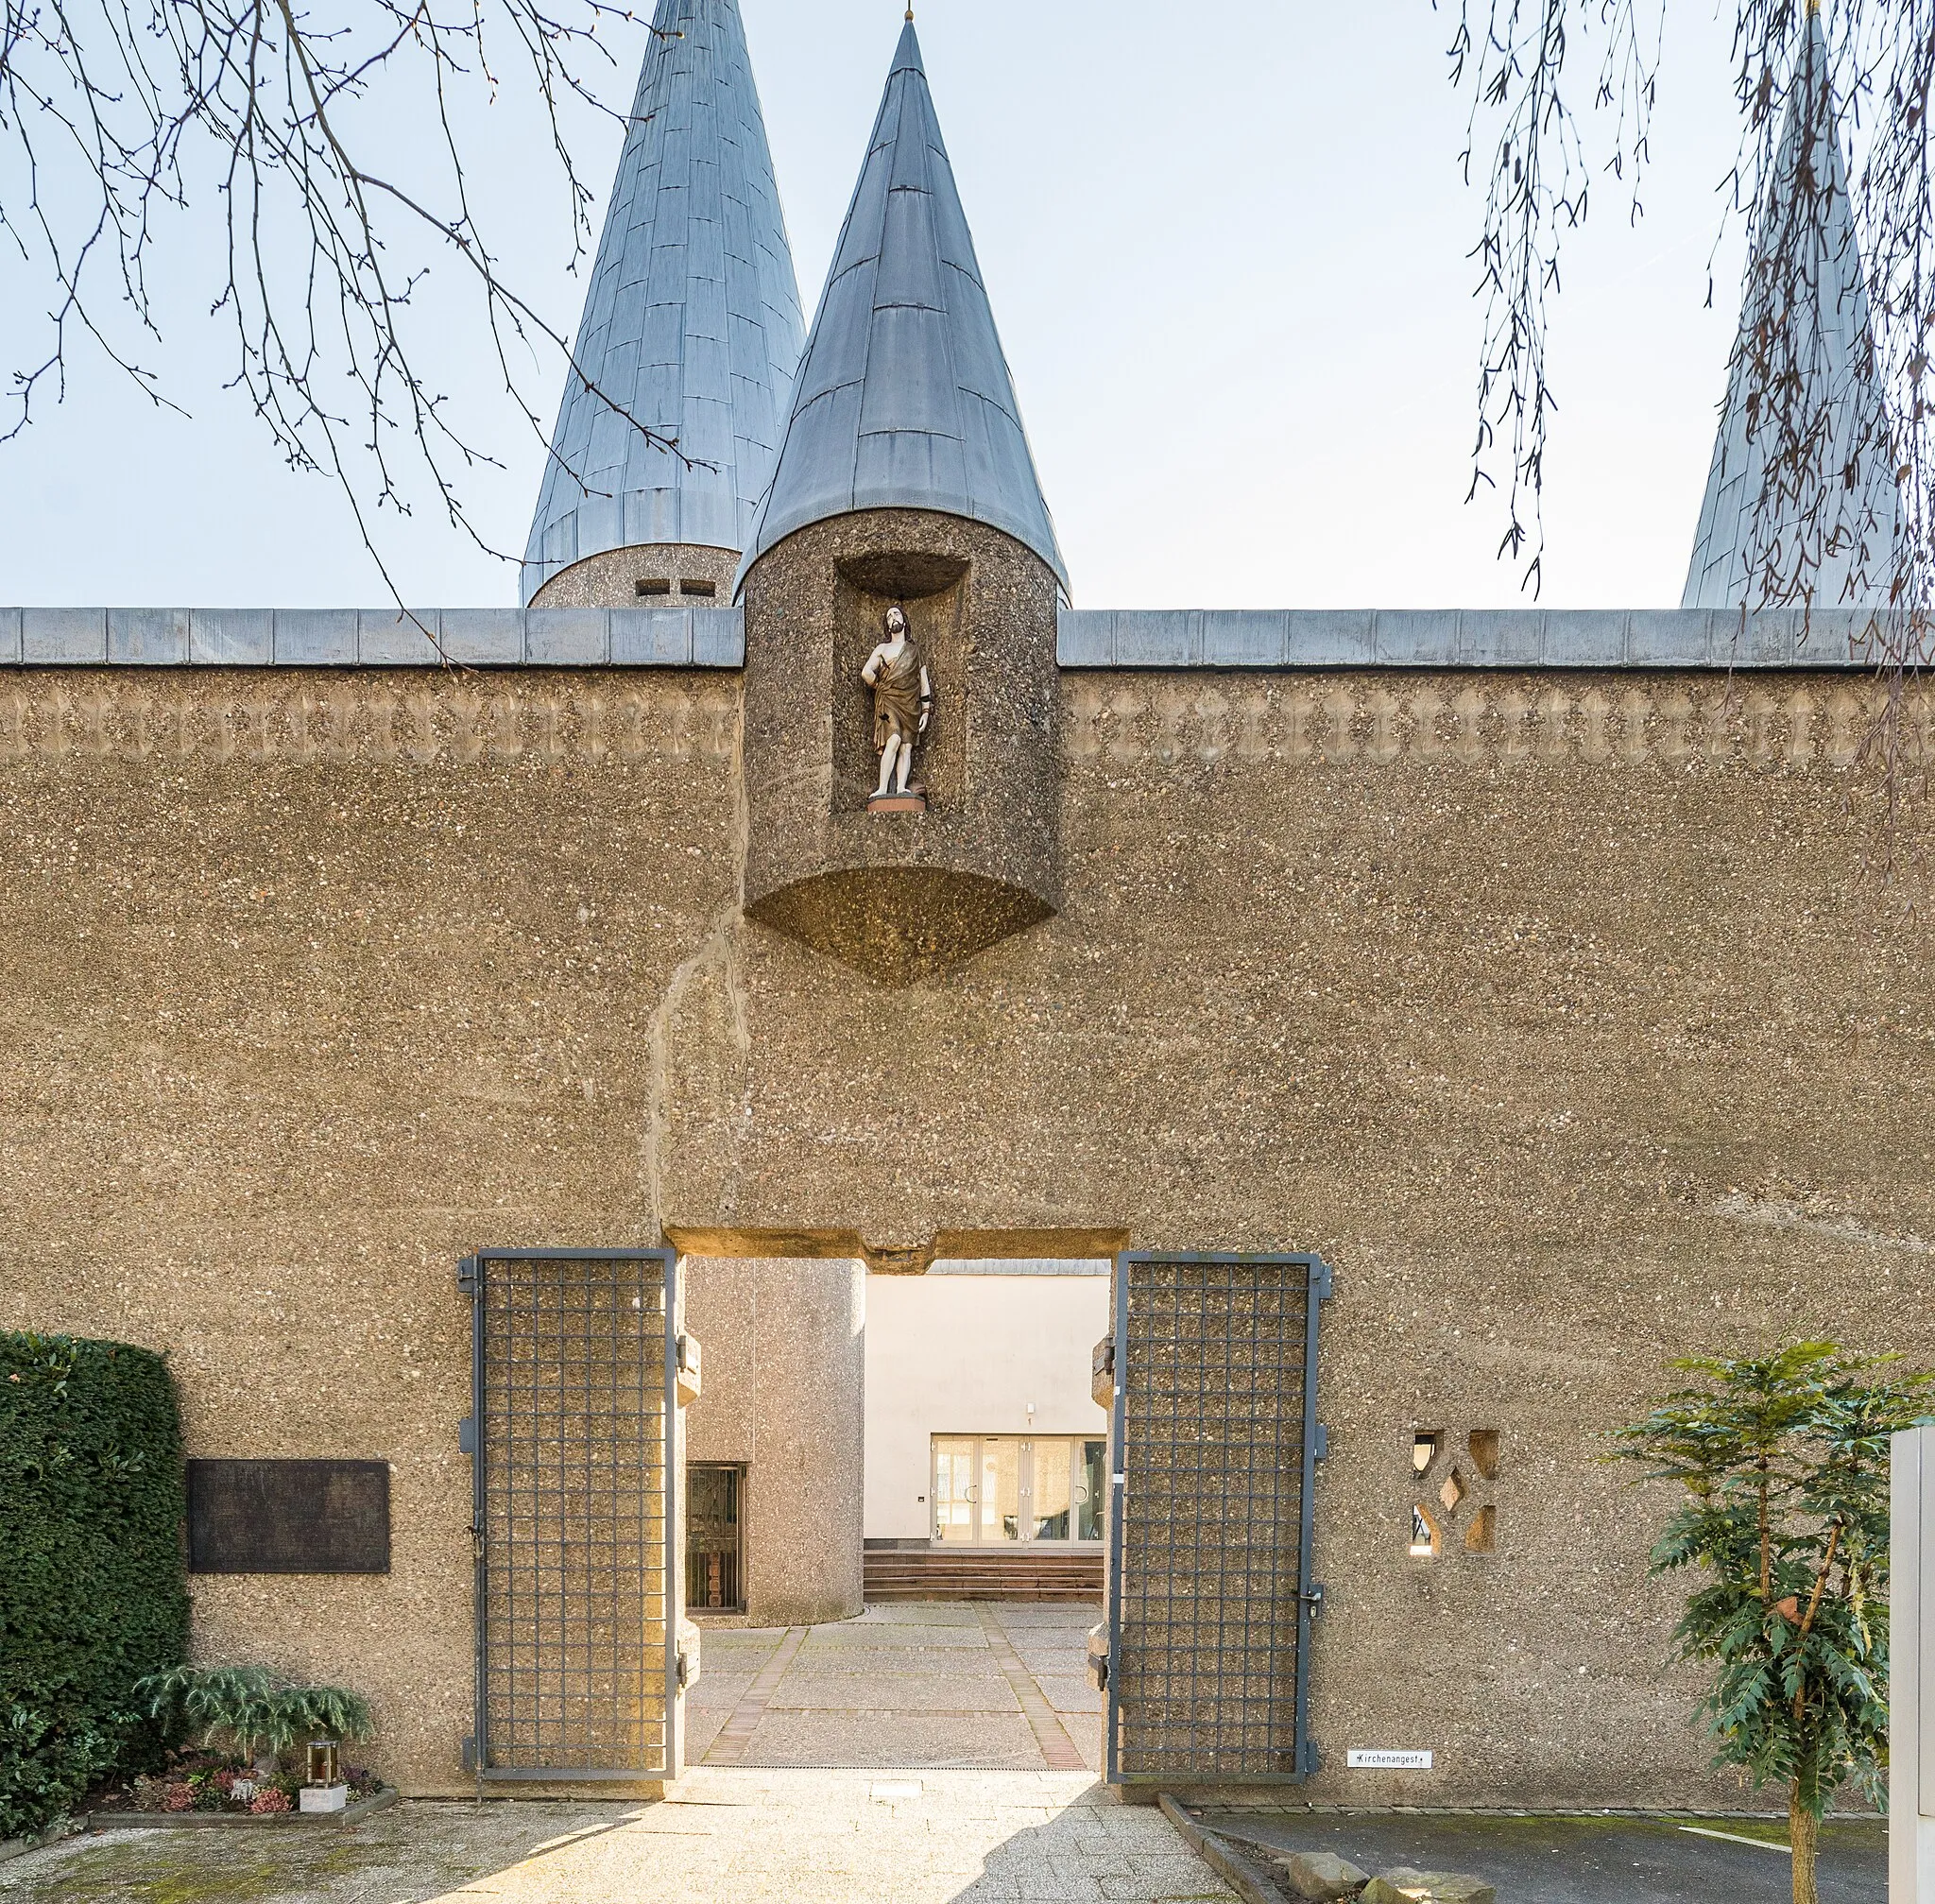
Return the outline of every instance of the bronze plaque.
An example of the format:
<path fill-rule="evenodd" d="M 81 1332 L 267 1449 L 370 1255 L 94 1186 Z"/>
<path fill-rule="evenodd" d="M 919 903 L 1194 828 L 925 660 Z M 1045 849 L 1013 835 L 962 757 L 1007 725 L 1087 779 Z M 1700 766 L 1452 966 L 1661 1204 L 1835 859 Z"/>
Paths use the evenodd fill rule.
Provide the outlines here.
<path fill-rule="evenodd" d="M 203 1573 L 291 1573 L 334 1574 L 385 1573 L 389 1570 L 389 1466 L 381 1461 L 191 1459 L 186 1463 L 190 1571 Z"/>

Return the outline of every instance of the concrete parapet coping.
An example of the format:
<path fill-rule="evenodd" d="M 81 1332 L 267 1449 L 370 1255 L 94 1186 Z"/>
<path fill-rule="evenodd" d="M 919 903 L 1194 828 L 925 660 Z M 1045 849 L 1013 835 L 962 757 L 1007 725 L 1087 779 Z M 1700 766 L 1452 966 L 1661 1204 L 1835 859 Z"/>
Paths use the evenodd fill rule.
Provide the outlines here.
<path fill-rule="evenodd" d="M 739 609 L 452 609 L 418 610 L 409 618 L 393 609 L 243 609 L 56 608 L 0 609 L 0 665 L 212 667 L 339 666 L 604 667 L 739 668 L 744 660 L 744 614 Z"/>
<path fill-rule="evenodd" d="M 1063 668 L 1466 668 L 1479 669 L 1623 668 L 1774 669 L 1870 667 L 1879 659 L 1884 625 L 1894 618 L 1859 610 L 1772 610 L 1743 616 L 1737 610 L 1205 610 L 1063 609 L 1059 623 L 1058 659 Z"/>
<path fill-rule="evenodd" d="M 1875 665 L 1892 617 L 1855 611 L 1772 610 L 1743 617 L 1736 610 L 1061 610 L 1057 660 L 1063 669 L 1618 669 L 1859 670 Z M 740 608 L 448 609 L 417 610 L 413 621 L 391 609 L 257 609 L 0 608 L 0 666 L 317 667 L 633 667 L 740 669 L 745 660 L 745 616 Z"/>

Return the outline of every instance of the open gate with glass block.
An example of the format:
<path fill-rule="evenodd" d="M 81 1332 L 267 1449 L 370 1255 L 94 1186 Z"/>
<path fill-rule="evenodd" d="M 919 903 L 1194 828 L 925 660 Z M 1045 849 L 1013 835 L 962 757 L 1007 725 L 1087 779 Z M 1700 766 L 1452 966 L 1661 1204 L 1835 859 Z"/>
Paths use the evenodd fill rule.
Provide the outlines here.
<path fill-rule="evenodd" d="M 672 1250 L 484 1250 L 460 1264 L 459 1283 L 472 1300 L 473 1410 L 463 1438 L 474 1460 L 476 1670 L 474 1734 L 466 1743 L 466 1766 L 484 1780 L 645 1782 L 678 1775 L 679 1627 L 682 1614 L 679 1300 Z"/>
<path fill-rule="evenodd" d="M 1316 1769 L 1308 1731 L 1308 1655 L 1312 1618 L 1322 1609 L 1322 1588 L 1310 1582 L 1314 1467 L 1326 1449 L 1315 1412 L 1319 1313 L 1332 1288 L 1329 1268 L 1315 1255 L 1123 1254 L 1116 1266 L 1108 1615 L 1106 1767 L 1110 1782 L 1187 1785 L 1297 1782 Z"/>

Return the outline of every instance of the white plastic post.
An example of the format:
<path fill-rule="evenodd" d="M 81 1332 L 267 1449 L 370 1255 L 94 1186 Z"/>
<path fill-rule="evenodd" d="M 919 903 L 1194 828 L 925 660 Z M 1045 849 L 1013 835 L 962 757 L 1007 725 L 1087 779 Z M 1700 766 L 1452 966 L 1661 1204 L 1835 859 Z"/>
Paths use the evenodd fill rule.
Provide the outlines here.
<path fill-rule="evenodd" d="M 1890 1811 L 1890 1904 L 1935 1904 L 1935 1428 L 1918 1428 L 1892 1436 L 1891 1561 Z"/>

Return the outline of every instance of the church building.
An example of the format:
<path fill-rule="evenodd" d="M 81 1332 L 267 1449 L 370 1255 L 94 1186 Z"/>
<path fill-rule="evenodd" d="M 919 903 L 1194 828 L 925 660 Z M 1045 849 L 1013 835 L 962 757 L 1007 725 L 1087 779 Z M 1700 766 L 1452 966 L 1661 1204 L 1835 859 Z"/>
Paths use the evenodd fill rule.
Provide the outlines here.
<path fill-rule="evenodd" d="M 1813 219 L 1813 266 L 1775 287 L 1784 347 L 1817 368 L 1849 477 L 1831 496 L 1772 494 L 1747 352 L 1738 352 L 1681 608 L 1151 611 L 1083 604 L 1022 427 L 1028 367 L 1008 361 L 910 17 L 809 330 L 736 0 L 659 0 L 522 565 L 519 607 L 420 610 L 0 609 L 0 1327 L 111 1337 L 168 1352 L 188 1438 L 196 1650 L 354 1686 L 375 1706 L 381 1766 L 406 1793 L 645 1791 L 677 1775 L 708 1625 L 838 1622 L 880 1597 L 984 1590 L 1092 1596 L 1109 1778 L 1127 1787 L 1295 1786 L 1326 1804 L 1729 1807 L 1669 1655 L 1676 1592 L 1645 1567 L 1663 1501 L 1605 1462 L 1607 1433 L 1645 1411 L 1670 1357 L 1818 1336 L 1931 1361 L 1931 986 L 1924 930 L 1875 871 L 1875 637 L 1892 569 L 1897 502 L 1818 18 L 1766 216 Z M 1791 181 L 1824 143 L 1833 189 L 1801 200 Z"/>

